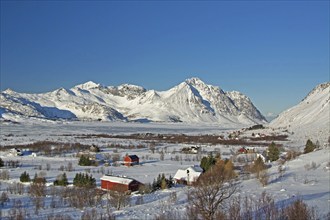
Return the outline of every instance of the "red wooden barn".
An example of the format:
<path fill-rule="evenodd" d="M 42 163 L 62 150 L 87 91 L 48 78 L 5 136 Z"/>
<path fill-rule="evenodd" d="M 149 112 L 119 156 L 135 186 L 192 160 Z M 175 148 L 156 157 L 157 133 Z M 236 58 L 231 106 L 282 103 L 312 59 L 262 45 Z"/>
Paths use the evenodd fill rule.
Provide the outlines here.
<path fill-rule="evenodd" d="M 135 165 L 139 164 L 139 157 L 135 155 L 126 155 L 124 158 L 124 165 L 129 166 Z"/>
<path fill-rule="evenodd" d="M 101 189 L 108 190 L 118 191 L 122 192 L 131 191 L 136 191 L 138 190 L 140 185 L 142 185 L 143 184 L 138 181 L 130 178 L 124 177 L 120 177 L 108 175 L 105 175 L 101 177 Z"/>

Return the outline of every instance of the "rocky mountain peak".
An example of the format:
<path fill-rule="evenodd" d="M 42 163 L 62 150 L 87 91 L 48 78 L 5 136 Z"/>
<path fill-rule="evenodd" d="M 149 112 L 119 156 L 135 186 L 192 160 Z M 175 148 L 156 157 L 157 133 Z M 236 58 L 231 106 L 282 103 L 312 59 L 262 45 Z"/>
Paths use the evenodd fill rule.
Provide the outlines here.
<path fill-rule="evenodd" d="M 101 85 L 92 81 L 88 81 L 88 82 L 81 84 L 80 84 L 74 87 L 79 88 L 85 90 L 96 88 L 99 88 L 100 86 Z"/>

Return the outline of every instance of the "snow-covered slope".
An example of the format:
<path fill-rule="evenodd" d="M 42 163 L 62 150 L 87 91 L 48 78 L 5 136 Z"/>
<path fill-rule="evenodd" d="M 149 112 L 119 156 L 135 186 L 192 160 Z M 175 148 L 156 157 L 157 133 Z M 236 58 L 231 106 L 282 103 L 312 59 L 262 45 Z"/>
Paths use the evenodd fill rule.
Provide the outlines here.
<path fill-rule="evenodd" d="M 292 130 L 295 134 L 300 136 L 305 142 L 308 138 L 325 142 L 330 135 L 330 82 L 324 83 L 317 86 L 297 105 L 285 111 L 279 115 L 279 117 L 272 121 L 270 124 L 271 127 L 279 127 L 286 128 Z"/>
<path fill-rule="evenodd" d="M 90 81 L 76 86 L 69 90 L 61 88 L 52 92 L 40 94 L 31 94 L 17 93 L 11 90 L 2 91 L 0 97 L 2 112 L 2 117 L 5 117 L 7 111 L 18 114 L 31 117 L 71 119 L 83 119 L 117 121 L 133 121 L 194 122 L 198 123 L 202 122 L 209 123 L 211 122 L 225 124 L 244 124 L 244 125 L 267 122 L 264 117 L 253 104 L 248 97 L 238 92 L 225 92 L 218 87 L 206 84 L 198 78 L 190 78 L 167 91 L 163 91 L 147 90 L 140 86 L 125 84 L 116 87 L 112 86 L 106 87 Z"/>

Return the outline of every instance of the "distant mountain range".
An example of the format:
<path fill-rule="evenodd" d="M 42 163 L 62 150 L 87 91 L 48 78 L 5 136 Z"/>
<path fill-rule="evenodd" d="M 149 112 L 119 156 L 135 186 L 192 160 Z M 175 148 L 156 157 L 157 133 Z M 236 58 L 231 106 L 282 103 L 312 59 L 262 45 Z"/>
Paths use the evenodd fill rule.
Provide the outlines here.
<path fill-rule="evenodd" d="M 104 86 L 90 81 L 76 86 L 70 89 L 61 88 L 47 93 L 33 94 L 19 93 L 8 89 L 0 93 L 0 117 L 4 119 L 11 120 L 22 117 L 32 117 L 44 119 L 83 120 L 122 121 L 155 122 L 177 122 L 200 123 L 216 123 L 229 125 L 239 124 L 248 125 L 253 124 L 266 123 L 266 119 L 254 105 L 248 97 L 238 91 L 226 92 L 216 86 L 209 85 L 197 78 L 191 78 L 166 91 L 147 90 L 140 86 L 125 84 L 118 86 Z"/>

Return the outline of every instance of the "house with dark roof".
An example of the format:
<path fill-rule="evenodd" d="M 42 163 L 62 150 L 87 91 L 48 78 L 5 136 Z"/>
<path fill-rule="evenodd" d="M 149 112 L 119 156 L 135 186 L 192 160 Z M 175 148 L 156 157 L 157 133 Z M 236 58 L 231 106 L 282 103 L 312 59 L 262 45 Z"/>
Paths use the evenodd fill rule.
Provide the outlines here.
<path fill-rule="evenodd" d="M 138 165 L 139 163 L 139 157 L 136 155 L 126 155 L 124 158 L 124 165 L 129 166 Z"/>

